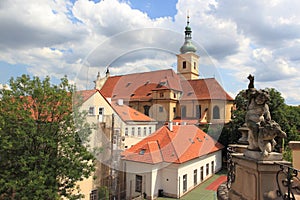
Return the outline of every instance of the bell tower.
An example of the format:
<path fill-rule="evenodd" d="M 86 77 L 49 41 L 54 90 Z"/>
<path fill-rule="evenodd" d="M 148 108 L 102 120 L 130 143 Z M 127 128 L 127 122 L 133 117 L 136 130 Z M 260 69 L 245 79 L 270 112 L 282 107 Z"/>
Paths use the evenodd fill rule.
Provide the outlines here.
<path fill-rule="evenodd" d="M 180 49 L 180 54 L 177 55 L 177 73 L 182 75 L 186 80 L 191 80 L 198 79 L 199 77 L 199 66 L 198 68 L 199 62 L 199 57 L 196 53 L 197 49 L 192 42 L 192 38 L 191 35 L 192 31 L 190 26 L 189 17 L 188 15 L 187 18 L 187 24 L 185 28 L 185 41 L 181 48 Z"/>

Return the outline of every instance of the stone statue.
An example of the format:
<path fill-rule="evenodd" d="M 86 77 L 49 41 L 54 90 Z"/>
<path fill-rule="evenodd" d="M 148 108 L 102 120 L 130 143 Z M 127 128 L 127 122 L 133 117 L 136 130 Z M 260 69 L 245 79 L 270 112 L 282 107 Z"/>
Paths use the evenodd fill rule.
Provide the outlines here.
<path fill-rule="evenodd" d="M 246 91 L 246 97 L 249 103 L 248 104 L 247 111 L 245 119 L 248 129 L 249 127 L 248 141 L 249 143 L 248 148 L 249 150 L 260 151 L 265 158 L 273 151 L 276 144 L 274 138 L 278 136 L 279 137 L 286 137 L 286 133 L 282 131 L 279 125 L 273 120 L 271 120 L 271 115 L 270 115 L 268 103 L 270 99 L 268 92 L 264 90 L 256 90 L 254 87 L 254 76 L 250 75 L 249 74 L 248 78 L 250 82 Z"/>

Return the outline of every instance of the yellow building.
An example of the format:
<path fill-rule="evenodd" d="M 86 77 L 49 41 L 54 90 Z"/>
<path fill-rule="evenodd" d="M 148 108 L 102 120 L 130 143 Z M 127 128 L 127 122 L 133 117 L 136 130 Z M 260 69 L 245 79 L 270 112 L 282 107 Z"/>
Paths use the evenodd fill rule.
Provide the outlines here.
<path fill-rule="evenodd" d="M 233 107 L 233 98 L 229 96 L 215 78 L 199 79 L 199 57 L 196 53 L 197 49 L 193 44 L 191 35 L 192 31 L 188 21 L 185 30 L 185 39 L 184 43 L 180 49 L 180 54 L 177 55 L 177 74 L 171 69 L 139 73 L 130 74 L 118 76 L 109 76 L 108 72 L 106 77 L 101 79 L 98 74 L 95 86 L 106 98 L 114 100 L 122 99 L 124 103 L 137 110 L 153 118 L 162 123 L 169 121 L 184 121 L 195 124 L 218 123 L 226 123 L 230 121 L 231 117 L 231 111 Z"/>

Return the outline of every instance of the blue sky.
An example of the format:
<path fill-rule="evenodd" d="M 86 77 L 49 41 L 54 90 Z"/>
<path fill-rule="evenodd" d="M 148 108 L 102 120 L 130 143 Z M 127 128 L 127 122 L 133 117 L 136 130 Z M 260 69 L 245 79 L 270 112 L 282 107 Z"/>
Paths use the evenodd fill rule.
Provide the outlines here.
<path fill-rule="evenodd" d="M 198 49 L 197 53 L 200 57 L 199 66 L 201 77 L 215 77 L 233 98 L 241 90 L 246 88 L 248 83 L 247 77 L 249 73 L 254 74 L 257 88 L 275 88 L 282 94 L 288 104 L 295 105 L 300 105 L 300 93 L 296 92 L 300 86 L 300 18 L 298 10 L 300 4 L 299 0 L 286 0 L 268 1 L 254 0 L 250 1 L 238 0 L 233 3 L 223 0 L 99 0 L 95 1 L 83 0 L 41 0 L 37 2 L 33 0 L 28 0 L 25 5 L 22 0 L 11 1 L 5 0 L 0 2 L 0 70 L 0 84 L 6 84 L 11 77 L 17 77 L 24 73 L 33 76 L 45 77 L 47 75 L 51 77 L 54 83 L 66 74 L 73 83 L 84 88 L 93 87 L 93 82 L 98 72 L 104 75 L 106 67 L 110 64 L 110 71 L 112 75 L 170 68 L 176 64 L 176 56 L 184 40 L 184 28 L 186 24 L 186 15 L 189 10 L 193 39 Z"/>
<path fill-rule="evenodd" d="M 131 0 L 130 3 L 131 7 L 135 9 L 141 10 L 143 12 L 147 13 L 149 17 L 153 19 L 155 18 L 168 16 L 172 17 L 175 16 L 176 12 L 177 12 L 176 7 L 177 0 L 163 0 L 165 1 L 157 0 Z"/>

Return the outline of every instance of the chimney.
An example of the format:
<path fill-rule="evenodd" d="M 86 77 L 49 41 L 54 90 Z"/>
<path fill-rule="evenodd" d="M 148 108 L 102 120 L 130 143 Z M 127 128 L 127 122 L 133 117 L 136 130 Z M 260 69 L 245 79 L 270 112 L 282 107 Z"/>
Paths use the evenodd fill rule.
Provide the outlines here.
<path fill-rule="evenodd" d="M 123 104 L 123 99 L 118 99 L 117 104 L 120 106 L 124 105 Z"/>
<path fill-rule="evenodd" d="M 168 126 L 168 128 L 172 133 L 173 129 L 173 125 L 172 121 L 169 121 Z"/>

